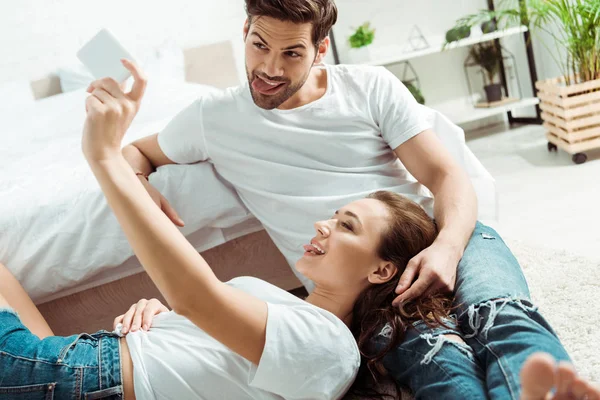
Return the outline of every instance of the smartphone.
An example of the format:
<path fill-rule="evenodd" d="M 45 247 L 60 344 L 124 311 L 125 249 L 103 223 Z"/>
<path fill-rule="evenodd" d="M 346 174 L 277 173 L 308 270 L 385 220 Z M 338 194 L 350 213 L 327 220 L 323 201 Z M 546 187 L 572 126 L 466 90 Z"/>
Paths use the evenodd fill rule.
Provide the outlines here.
<path fill-rule="evenodd" d="M 77 56 L 81 61 L 89 70 L 96 79 L 108 77 L 115 79 L 118 83 L 122 83 L 132 75 L 123 65 L 120 60 L 123 58 L 135 61 L 129 52 L 123 47 L 112 33 L 106 29 L 102 29 L 88 42 L 77 52 Z"/>

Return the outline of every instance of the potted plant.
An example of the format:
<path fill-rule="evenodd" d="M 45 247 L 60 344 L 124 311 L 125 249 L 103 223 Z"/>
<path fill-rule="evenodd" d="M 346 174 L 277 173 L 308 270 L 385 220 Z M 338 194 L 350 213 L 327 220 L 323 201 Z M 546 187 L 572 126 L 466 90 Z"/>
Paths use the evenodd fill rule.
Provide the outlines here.
<path fill-rule="evenodd" d="M 419 88 L 411 81 L 402 81 L 402 82 L 411 93 L 415 99 L 418 103 L 423 105 L 425 104 L 425 100 L 424 96 Z"/>
<path fill-rule="evenodd" d="M 358 27 L 352 35 L 348 39 L 350 47 L 349 56 L 352 62 L 359 62 L 367 60 L 370 58 L 369 55 L 368 47 L 373 41 L 375 37 L 375 29 L 372 29 L 369 22 L 365 22 L 364 24 Z"/>
<path fill-rule="evenodd" d="M 502 85 L 495 80 L 500 70 L 500 62 L 502 58 L 501 50 L 496 46 L 494 42 L 484 42 L 471 47 L 469 55 L 473 62 L 481 67 L 484 73 L 484 80 L 485 84 L 484 88 L 486 95 L 487 102 L 490 103 L 502 100 L 503 95 L 502 90 Z"/>
<path fill-rule="evenodd" d="M 499 0 L 496 11 L 484 10 L 457 20 L 456 26 L 473 26 L 486 21 L 495 20 L 500 28 L 515 24 L 527 26 L 532 33 L 545 32 L 552 38 L 553 43 L 547 43 L 540 38 L 546 49 L 550 53 L 561 70 L 562 76 L 552 79 L 537 82 L 538 96 L 541 100 L 542 118 L 547 129 L 548 149 L 553 150 L 560 147 L 573 155 L 573 162 L 584 163 L 587 158 L 583 151 L 600 147 L 600 129 L 597 125 L 600 121 L 600 0 Z"/>
<path fill-rule="evenodd" d="M 483 34 L 486 34 L 494 32 L 497 30 L 497 26 L 495 21 L 494 20 L 490 20 L 490 21 L 483 22 L 481 25 L 481 29 Z"/>
<path fill-rule="evenodd" d="M 446 41 L 447 43 L 456 41 L 461 40 L 467 38 L 471 35 L 471 26 L 465 25 L 460 26 L 458 25 L 451 29 L 446 32 Z"/>

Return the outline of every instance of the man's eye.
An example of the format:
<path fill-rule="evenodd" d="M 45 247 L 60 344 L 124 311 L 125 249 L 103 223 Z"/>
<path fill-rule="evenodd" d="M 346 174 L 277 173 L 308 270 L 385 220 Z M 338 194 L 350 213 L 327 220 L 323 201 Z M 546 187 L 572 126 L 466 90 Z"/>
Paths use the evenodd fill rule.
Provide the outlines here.
<path fill-rule="evenodd" d="M 300 54 L 295 52 L 290 52 L 286 53 L 292 58 L 296 58 L 300 57 Z"/>
<path fill-rule="evenodd" d="M 257 48 L 262 50 L 266 49 L 266 46 L 262 45 L 264 44 L 258 43 L 254 43 L 255 47 L 257 47 Z"/>

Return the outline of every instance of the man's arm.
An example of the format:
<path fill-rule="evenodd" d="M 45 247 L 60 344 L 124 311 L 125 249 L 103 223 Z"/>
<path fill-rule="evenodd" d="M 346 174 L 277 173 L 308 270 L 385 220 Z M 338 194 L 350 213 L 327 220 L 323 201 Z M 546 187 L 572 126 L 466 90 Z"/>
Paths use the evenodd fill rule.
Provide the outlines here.
<path fill-rule="evenodd" d="M 395 302 L 414 298 L 424 293 L 440 290 L 450 291 L 454 289 L 457 267 L 474 229 L 477 217 L 477 199 L 471 183 L 466 173 L 452 158 L 432 130 L 426 130 L 396 148 L 394 152 L 410 173 L 433 193 L 435 201 L 434 214 L 440 232 L 433 245 L 411 260 L 401 278 L 397 291 L 400 295 Z M 417 282 L 412 283 L 417 275 Z"/>
<path fill-rule="evenodd" d="M 123 157 L 131 167 L 136 174 L 141 173 L 145 176 L 147 176 L 156 171 L 157 167 L 176 163 L 168 158 L 161 149 L 158 143 L 158 134 L 154 134 L 140 139 L 124 147 L 121 151 Z M 178 226 L 183 227 L 185 223 L 175 210 L 161 193 L 149 183 L 146 177 L 138 176 L 138 178 L 153 200 L 170 219 L 174 223 Z"/>
<path fill-rule="evenodd" d="M 137 140 L 126 146 L 122 150 L 122 155 L 136 173 L 142 173 L 147 176 L 154 172 L 158 167 L 176 163 L 168 158 L 161 149 L 158 143 L 158 134 L 154 134 Z"/>

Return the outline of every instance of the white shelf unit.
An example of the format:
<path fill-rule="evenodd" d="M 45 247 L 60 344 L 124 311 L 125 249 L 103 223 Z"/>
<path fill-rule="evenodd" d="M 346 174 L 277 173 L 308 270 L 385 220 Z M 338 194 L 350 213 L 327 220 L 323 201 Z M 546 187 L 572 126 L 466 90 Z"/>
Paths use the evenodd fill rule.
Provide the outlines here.
<path fill-rule="evenodd" d="M 382 66 L 394 64 L 424 56 L 439 53 L 443 51 L 469 46 L 475 44 L 523 33 L 529 30 L 524 26 L 519 26 L 477 36 L 464 39 L 451 43 L 444 49 L 445 38 L 440 36 L 436 37 L 428 38 L 429 47 L 422 50 L 404 52 L 400 45 L 380 47 L 373 50 L 376 54 L 380 54 L 384 52 L 387 54 L 394 54 L 393 56 L 381 57 L 377 57 L 371 60 L 367 60 L 362 64 L 371 65 Z"/>
<path fill-rule="evenodd" d="M 524 98 L 516 102 L 500 106 L 489 108 L 476 108 L 468 97 L 453 100 L 443 103 L 427 105 L 427 106 L 440 112 L 446 116 L 456 124 L 464 124 L 501 114 L 521 108 L 539 104 L 540 100 L 537 98 Z"/>
<path fill-rule="evenodd" d="M 423 50 L 411 51 L 406 52 L 401 45 L 385 46 L 372 49 L 371 53 L 376 57 L 361 63 L 366 65 L 385 66 L 408 61 L 412 59 L 455 49 L 523 33 L 529 30 L 524 26 L 519 26 L 471 37 L 451 43 L 444 48 L 445 38 L 441 36 L 428 38 L 429 47 Z M 467 97 L 452 100 L 438 104 L 428 104 L 426 105 L 441 112 L 458 125 L 475 121 L 514 110 L 539 104 L 539 99 L 535 97 L 521 99 L 520 101 L 501 106 L 490 108 L 475 108 L 471 99 Z"/>

